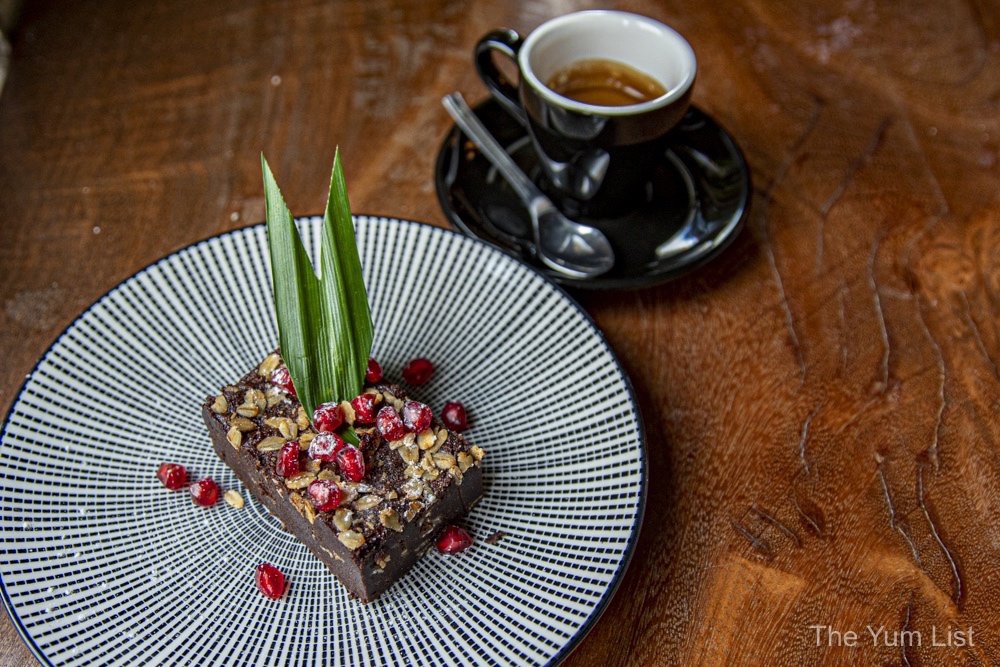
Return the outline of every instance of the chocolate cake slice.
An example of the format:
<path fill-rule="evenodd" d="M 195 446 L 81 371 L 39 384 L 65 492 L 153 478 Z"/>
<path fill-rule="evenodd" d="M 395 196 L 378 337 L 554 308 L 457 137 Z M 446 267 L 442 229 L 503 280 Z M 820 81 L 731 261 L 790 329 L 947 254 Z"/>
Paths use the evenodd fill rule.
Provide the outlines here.
<path fill-rule="evenodd" d="M 331 407 L 353 428 L 359 442 L 356 449 L 327 434 L 318 435 L 316 426 L 330 431 L 328 423 L 313 424 L 295 396 L 279 354 L 275 352 L 235 384 L 224 387 L 220 395 L 207 398 L 201 410 L 216 452 L 229 465 L 253 495 L 324 563 L 353 596 L 367 603 L 391 586 L 427 550 L 439 529 L 468 512 L 484 493 L 480 465 L 484 451 L 449 429 L 422 404 L 410 401 L 398 386 L 383 382 L 367 383 L 360 399 Z M 338 448 L 363 459 L 363 470 L 352 457 L 336 459 L 326 445 L 336 441 Z"/>

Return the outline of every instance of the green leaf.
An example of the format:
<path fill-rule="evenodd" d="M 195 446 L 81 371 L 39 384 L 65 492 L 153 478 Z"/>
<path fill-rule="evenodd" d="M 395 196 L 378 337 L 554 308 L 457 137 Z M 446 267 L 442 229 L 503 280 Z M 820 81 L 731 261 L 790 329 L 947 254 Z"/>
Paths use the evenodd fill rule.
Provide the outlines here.
<path fill-rule="evenodd" d="M 262 154 L 268 239 L 271 261 L 276 315 L 281 353 L 293 380 L 300 402 L 310 415 L 317 404 L 329 401 L 349 400 L 361 392 L 373 337 L 373 329 L 342 166 L 338 150 L 335 156 L 330 189 L 323 224 L 318 262 L 319 273 L 314 271 L 290 213 L 267 163 Z"/>
<path fill-rule="evenodd" d="M 351 444 L 356 446 L 360 445 L 360 440 L 353 426 L 349 426 L 340 433 L 344 441 Z"/>

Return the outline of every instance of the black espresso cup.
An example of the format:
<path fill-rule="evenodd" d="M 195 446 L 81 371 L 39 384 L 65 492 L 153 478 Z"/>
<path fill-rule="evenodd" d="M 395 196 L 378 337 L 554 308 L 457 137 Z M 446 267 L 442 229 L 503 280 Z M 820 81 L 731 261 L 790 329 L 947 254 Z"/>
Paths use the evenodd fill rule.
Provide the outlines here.
<path fill-rule="evenodd" d="M 656 165 L 664 159 L 667 133 L 682 119 L 688 107 L 697 67 L 695 55 L 687 41 L 673 29 L 648 17 L 617 11 L 596 10 L 572 13 L 549 20 L 524 37 L 509 29 L 491 31 L 480 39 L 475 48 L 475 61 L 478 73 L 496 100 L 528 130 L 545 178 L 542 185 L 566 213 L 604 218 L 621 214 L 645 202 L 647 185 Z M 548 84 L 581 66 L 591 67 L 626 65 L 624 69 L 660 84 L 625 102 L 582 101 L 569 92 L 558 93 Z M 507 82 L 492 58 L 496 51 L 515 61 L 520 79 L 516 87 Z"/>

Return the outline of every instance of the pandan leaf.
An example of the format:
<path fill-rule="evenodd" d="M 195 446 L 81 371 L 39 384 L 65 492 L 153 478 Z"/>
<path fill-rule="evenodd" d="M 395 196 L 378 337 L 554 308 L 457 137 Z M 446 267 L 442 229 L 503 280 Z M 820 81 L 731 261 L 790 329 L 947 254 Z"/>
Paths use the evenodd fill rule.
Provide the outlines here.
<path fill-rule="evenodd" d="M 323 223 L 317 272 L 313 269 L 292 217 L 267 162 L 262 155 L 268 239 L 271 261 L 276 315 L 282 357 L 288 367 L 300 402 L 309 414 L 322 402 L 348 400 L 361 393 L 373 338 L 373 327 L 362 272 L 345 180 L 338 150 L 335 156 L 330 189 Z"/>

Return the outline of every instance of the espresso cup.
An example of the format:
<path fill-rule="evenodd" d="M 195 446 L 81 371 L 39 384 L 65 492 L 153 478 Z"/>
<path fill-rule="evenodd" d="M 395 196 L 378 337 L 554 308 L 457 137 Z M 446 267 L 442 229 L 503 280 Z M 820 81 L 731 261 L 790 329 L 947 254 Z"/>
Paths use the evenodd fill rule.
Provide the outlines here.
<path fill-rule="evenodd" d="M 680 121 L 688 108 L 697 67 L 695 55 L 687 41 L 673 29 L 648 17 L 618 11 L 594 10 L 572 13 L 549 20 L 524 37 L 510 29 L 495 30 L 483 36 L 475 47 L 475 64 L 480 77 L 500 105 L 527 129 L 545 177 L 541 184 L 566 213 L 613 217 L 645 202 L 647 185 L 656 165 L 664 159 L 667 133 Z M 554 91 L 546 82 L 580 61 L 605 61 L 622 64 L 655 80 L 664 92 L 651 99 L 615 106 L 586 102 Z M 515 62 L 520 79 L 516 87 L 507 81 L 493 60 L 496 52 Z"/>

